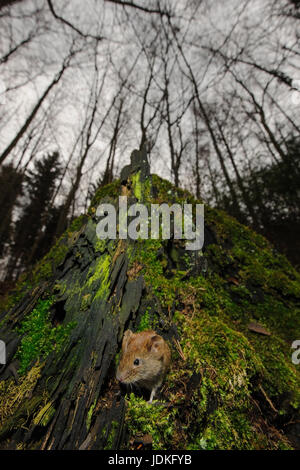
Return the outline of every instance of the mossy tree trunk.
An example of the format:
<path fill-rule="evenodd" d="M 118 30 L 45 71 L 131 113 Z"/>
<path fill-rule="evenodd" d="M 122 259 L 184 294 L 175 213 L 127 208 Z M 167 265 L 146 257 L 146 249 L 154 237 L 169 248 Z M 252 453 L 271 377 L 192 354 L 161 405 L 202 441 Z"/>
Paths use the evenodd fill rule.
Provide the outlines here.
<path fill-rule="evenodd" d="M 182 191 L 154 175 L 150 176 L 145 152 L 133 151 L 131 165 L 123 169 L 120 180 L 98 190 L 87 215 L 78 218 L 30 275 L 20 280 L 16 292 L 5 301 L 0 319 L 0 339 L 5 341 L 7 348 L 7 363 L 0 372 L 0 448 L 19 449 L 108 449 L 132 448 L 147 435 L 154 449 L 195 448 L 278 448 L 298 446 L 295 428 L 289 423 L 299 418 L 299 372 L 290 359 L 290 342 L 299 331 L 299 274 L 260 237 L 225 214 L 206 208 L 205 243 L 202 252 L 192 253 L 184 250 L 184 241 L 162 240 L 98 240 L 96 233 L 96 209 L 100 201 L 117 204 L 119 194 L 126 194 L 130 201 L 196 203 L 188 192 Z M 143 397 L 121 393 L 115 379 L 115 371 L 123 333 L 128 328 L 135 330 L 154 328 L 167 339 L 172 347 L 173 366 L 156 405 L 148 405 Z M 247 327 L 250 320 L 259 321 L 272 334 L 259 336 Z"/>

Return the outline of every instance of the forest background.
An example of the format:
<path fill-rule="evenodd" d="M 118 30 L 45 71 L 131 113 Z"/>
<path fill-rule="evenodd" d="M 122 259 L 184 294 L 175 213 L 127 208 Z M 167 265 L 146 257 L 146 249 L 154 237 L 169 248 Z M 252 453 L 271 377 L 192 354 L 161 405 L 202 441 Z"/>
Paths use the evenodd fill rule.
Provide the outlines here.
<path fill-rule="evenodd" d="M 128 162 L 132 151 L 146 142 L 151 171 L 190 191 L 207 204 L 222 209 L 266 236 L 298 268 L 300 261 L 300 59 L 300 0 L 135 0 L 88 0 L 83 3 L 78 0 L 22 0 L 1 2 L 0 23 L 0 294 L 5 294 L 22 272 L 29 269 L 46 253 L 75 217 L 86 211 L 97 187 L 112 182 Z"/>

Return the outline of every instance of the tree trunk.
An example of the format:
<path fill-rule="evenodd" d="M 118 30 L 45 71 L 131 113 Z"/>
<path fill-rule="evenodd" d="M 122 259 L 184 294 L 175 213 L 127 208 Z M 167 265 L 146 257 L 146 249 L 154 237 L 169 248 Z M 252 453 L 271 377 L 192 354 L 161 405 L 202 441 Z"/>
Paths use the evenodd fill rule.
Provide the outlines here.
<path fill-rule="evenodd" d="M 13 139 L 0 156 L 0 164 L 4 163 L 3 162 L 14 148 L 23 136 L 30 125 L 41 106 L 51 90 L 60 80 L 67 66 L 68 61 L 65 61 L 62 68 L 52 81 L 48 86 L 32 110 L 21 128 Z"/>

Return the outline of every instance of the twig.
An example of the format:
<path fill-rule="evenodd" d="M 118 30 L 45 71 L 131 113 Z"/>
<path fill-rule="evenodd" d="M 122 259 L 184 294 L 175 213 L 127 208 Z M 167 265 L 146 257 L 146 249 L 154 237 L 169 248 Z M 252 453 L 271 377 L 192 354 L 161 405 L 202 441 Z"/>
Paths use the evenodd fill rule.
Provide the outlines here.
<path fill-rule="evenodd" d="M 180 344 L 178 340 L 174 338 L 173 339 L 173 340 L 180 356 L 184 361 L 186 360 L 182 349 Z"/>
<path fill-rule="evenodd" d="M 272 402 L 266 393 L 261 385 L 259 385 L 259 388 L 265 398 L 274 412 L 278 413 L 278 411 L 274 406 Z"/>

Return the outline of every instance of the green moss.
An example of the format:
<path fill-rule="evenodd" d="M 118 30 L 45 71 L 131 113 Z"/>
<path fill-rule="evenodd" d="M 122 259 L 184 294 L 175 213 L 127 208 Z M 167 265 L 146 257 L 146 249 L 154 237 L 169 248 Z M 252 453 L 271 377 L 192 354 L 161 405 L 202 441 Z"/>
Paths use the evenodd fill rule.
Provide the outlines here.
<path fill-rule="evenodd" d="M 177 268 L 170 277 L 166 275 L 166 242 L 159 240 L 149 240 L 137 241 L 135 259 L 143 265 L 143 274 L 149 293 L 157 298 L 163 308 L 178 307 L 173 318 L 180 336 L 180 343 L 187 362 L 183 367 L 200 374 L 202 378 L 200 388 L 193 394 L 189 420 L 181 437 L 174 437 L 177 448 L 182 440 L 187 448 L 287 448 L 288 444 L 283 436 L 267 438 L 253 419 L 253 403 L 251 397 L 258 381 L 271 400 L 275 401 L 289 392 L 291 406 L 295 409 L 299 406 L 299 372 L 291 362 L 289 342 L 300 335 L 299 295 L 300 277 L 283 256 L 276 254 L 267 241 L 222 212 L 207 208 L 205 212 L 207 224 L 216 235 L 217 243 L 209 246 L 205 254 L 211 267 L 205 277 L 201 275 L 189 278 Z M 179 191 L 170 184 L 153 175 L 152 182 L 156 189 L 156 195 L 152 202 L 183 202 L 192 200 L 186 192 Z M 173 403 L 181 402 L 183 396 L 172 389 L 172 385 L 187 380 L 183 372 L 177 367 L 168 380 L 171 384 L 168 392 Z M 271 331 L 272 336 L 262 337 L 248 330 L 249 321 L 257 321 Z M 146 312 L 142 317 L 138 329 L 142 330 L 149 327 L 149 316 Z M 169 255 L 175 263 L 179 263 L 178 252 L 174 246 Z M 155 432 L 154 426 L 150 428 L 135 426 L 135 430 Z M 216 410 L 209 411 L 212 398 L 216 401 Z M 137 404 L 133 401 L 132 412 L 138 416 Z M 163 438 L 156 441 L 163 446 Z"/>
<path fill-rule="evenodd" d="M 56 268 L 63 262 L 67 253 L 69 249 L 69 245 L 65 233 L 51 249 L 45 257 L 37 263 L 33 271 L 32 276 L 32 285 L 35 286 L 39 284 L 42 280 L 46 280 L 52 277 L 54 273 Z"/>
<path fill-rule="evenodd" d="M 97 402 L 97 399 L 95 399 L 93 403 L 90 407 L 88 411 L 86 423 L 87 430 L 89 430 L 91 423 L 92 416 Z"/>
<path fill-rule="evenodd" d="M 97 239 L 97 241 L 95 245 L 95 251 L 99 253 L 103 253 L 107 247 L 107 241 L 104 239 Z"/>
<path fill-rule="evenodd" d="M 34 419 L 34 423 L 35 425 L 46 426 L 51 420 L 54 415 L 56 410 L 53 406 L 52 402 L 47 402 L 41 409 L 35 417 Z"/>
<path fill-rule="evenodd" d="M 249 385 L 251 378 L 261 372 L 263 367 L 260 358 L 255 352 L 248 340 L 240 333 L 232 329 L 217 317 L 209 316 L 204 313 L 197 313 L 191 318 L 185 316 L 181 317 L 181 344 L 184 354 L 188 358 L 188 362 L 195 371 L 201 374 L 206 373 L 208 380 L 203 382 L 202 386 L 206 387 L 209 383 L 210 392 L 218 395 L 224 407 L 229 407 L 234 404 L 234 408 L 244 407 L 248 400 L 250 394 Z M 213 371 L 212 377 L 209 371 Z"/>
<path fill-rule="evenodd" d="M 71 233 L 79 231 L 87 221 L 88 219 L 86 215 L 84 214 L 81 215 L 73 220 L 69 228 L 68 227 L 68 232 Z"/>
<path fill-rule="evenodd" d="M 201 376 L 200 384 L 189 399 L 188 417 L 184 426 L 184 437 L 183 448 L 190 449 L 249 449 L 276 448 L 288 446 L 284 437 L 277 433 L 275 441 L 267 438 L 253 419 L 256 410 L 251 411 L 253 405 L 252 398 L 252 381 L 258 377 L 264 377 L 266 385 L 268 379 L 266 375 L 266 365 L 260 354 L 243 334 L 232 329 L 217 317 L 209 316 L 203 312 L 198 311 L 193 316 L 176 313 L 176 324 L 180 326 L 181 345 L 185 356 L 187 360 L 184 366 L 185 370 L 192 370 Z M 176 364 L 169 379 L 170 385 L 170 400 L 183 406 L 181 395 L 174 387 L 174 383 L 181 383 L 184 379 L 184 373 Z M 293 377 L 289 374 L 289 384 L 290 390 L 294 386 Z M 280 376 L 280 380 L 283 384 L 287 380 Z M 268 373 L 272 374 L 270 369 Z"/>
<path fill-rule="evenodd" d="M 146 310 L 144 314 L 142 316 L 139 325 L 137 329 L 138 332 L 143 331 L 149 329 L 151 329 L 150 319 L 150 315 L 149 310 Z"/>
<path fill-rule="evenodd" d="M 155 403 L 151 405 L 133 395 L 129 396 L 126 420 L 131 437 L 141 434 L 152 434 L 154 449 L 184 448 L 189 449 L 237 449 L 288 448 L 289 444 L 278 431 L 272 434 L 273 424 L 268 424 L 268 416 L 263 416 L 255 402 L 259 393 L 263 391 L 282 417 L 287 411 L 299 409 L 299 368 L 291 363 L 291 342 L 300 336 L 300 276 L 284 257 L 276 253 L 268 241 L 223 212 L 205 207 L 205 224 L 215 236 L 215 243 L 208 246 L 204 253 L 208 267 L 204 275 L 202 270 L 195 274 L 194 260 L 186 254 L 182 255 L 175 242 L 171 248 L 167 240 L 139 240 L 123 248 L 120 244 L 110 245 L 105 241 L 95 240 L 96 259 L 92 262 L 85 284 L 74 278 L 71 286 L 60 288 L 71 304 L 72 296 L 80 301 L 81 309 L 85 311 L 96 298 L 104 302 L 109 295 L 110 269 L 115 256 L 125 250 L 129 260 L 130 275 L 135 279 L 135 270 L 143 275 L 150 304 L 159 303 L 161 314 L 154 313 L 148 308 L 134 320 L 138 331 L 154 327 L 159 316 L 166 314 L 168 322 L 173 322 L 179 335 L 180 348 L 172 353 L 174 364 L 164 385 L 164 395 L 173 406 L 169 407 Z M 139 173 L 131 178 L 135 197 L 154 203 L 198 203 L 188 192 L 174 187 L 171 183 L 154 175 L 142 184 Z M 45 357 L 52 350 L 44 335 L 51 336 L 52 327 L 47 316 L 47 306 L 38 305 L 36 313 L 31 320 L 30 331 L 36 332 L 32 337 L 24 330 L 23 367 L 27 369 L 34 357 Z M 28 289 L 51 277 L 56 266 L 61 263 L 74 240 L 68 232 L 35 270 L 33 279 L 24 279 L 20 283 L 12 303 L 21 298 Z M 89 213 L 94 214 L 101 200 L 118 197 L 121 185 L 116 181 L 110 185 L 100 188 L 93 199 Z M 248 330 L 249 321 L 257 321 L 271 332 L 270 336 L 258 335 Z M 107 440 L 107 448 L 112 448 L 117 427 L 113 424 L 111 430 L 104 429 L 103 438 Z M 89 428 L 95 406 L 94 402 L 88 411 L 87 424 Z M 77 220 L 70 230 L 80 230 L 85 219 Z M 196 374 L 199 379 L 197 386 L 191 386 Z M 264 401 L 261 410 L 270 407 L 270 402 Z M 40 415 L 47 417 L 47 410 Z"/>
<path fill-rule="evenodd" d="M 110 431 L 107 437 L 106 444 L 104 448 L 104 450 L 109 450 L 113 449 L 113 445 L 115 441 L 115 439 L 119 429 L 119 423 L 115 421 L 112 421 Z"/>
<path fill-rule="evenodd" d="M 219 449 L 226 450 L 239 449 L 250 450 L 257 447 L 257 443 L 259 449 L 262 443 L 261 440 L 264 440 L 263 436 L 256 434 L 253 429 L 250 422 L 245 416 L 247 409 L 246 405 L 243 410 L 239 410 L 231 409 L 230 412 L 226 412 L 223 408 L 215 411 L 209 416 L 207 426 L 203 434 L 195 438 L 193 442 L 187 448 L 193 450 L 200 449 L 210 450 Z M 256 442 L 258 436 L 260 439 L 260 444 Z M 267 445 L 267 440 L 265 440 L 265 445 Z"/>
<path fill-rule="evenodd" d="M 275 336 L 267 337 L 261 337 L 248 333 L 247 334 L 251 343 L 259 355 L 262 359 L 263 366 L 264 388 L 268 395 L 277 401 L 279 397 L 286 395 L 290 397 L 290 402 L 295 409 L 300 407 L 300 402 L 299 372 L 291 360 L 291 350 L 289 345 L 279 338 Z"/>
<path fill-rule="evenodd" d="M 101 201 L 105 198 L 115 198 L 119 196 L 120 190 L 120 180 L 118 179 L 113 182 L 107 185 L 100 187 L 96 192 L 93 198 L 92 199 L 90 206 L 89 213 L 94 213 L 96 210 Z"/>
<path fill-rule="evenodd" d="M 31 368 L 27 374 L 21 377 L 17 384 L 15 382 L 13 378 L 0 382 L 0 436 L 12 425 L 18 426 L 18 424 L 22 425 L 24 420 L 23 419 L 19 420 L 18 417 L 12 416 L 20 409 L 19 415 L 22 416 L 24 413 L 27 417 L 27 412 L 26 407 L 29 407 L 28 399 L 36 385 L 37 382 L 41 375 L 42 365 L 38 363 Z M 41 401 L 41 397 L 38 397 L 37 401 Z M 10 417 L 12 417 L 13 422 L 10 421 Z"/>
<path fill-rule="evenodd" d="M 53 351 L 58 351 L 69 335 L 71 330 L 75 325 L 74 321 L 65 326 L 61 325 L 53 327 L 49 318 L 49 310 L 55 299 L 52 297 L 45 300 L 39 300 L 35 308 L 23 321 L 21 325 L 18 329 L 18 334 L 22 335 L 21 343 L 16 355 L 20 362 L 19 373 L 21 375 L 25 374 L 32 362 L 38 358 L 45 358 Z"/>
<path fill-rule="evenodd" d="M 96 294 L 94 298 L 102 298 L 104 301 L 109 293 L 109 278 L 111 262 L 111 257 L 109 254 L 105 253 L 97 259 L 96 264 L 91 267 L 90 272 L 92 274 L 88 279 L 87 286 L 92 286 L 93 283 L 97 283 L 99 286 Z"/>
<path fill-rule="evenodd" d="M 132 178 L 132 184 L 133 192 L 136 198 L 140 201 L 142 200 L 142 196 L 143 190 L 142 184 L 140 179 L 141 175 L 141 171 L 138 172 L 132 175 L 131 180 Z"/>
<path fill-rule="evenodd" d="M 137 397 L 133 394 L 130 394 L 129 399 L 127 403 L 126 420 L 131 437 L 146 434 L 150 434 L 153 441 L 153 449 L 156 450 L 170 449 L 170 442 L 174 433 L 174 422 L 173 417 L 175 413 L 174 409 L 170 411 L 169 409 L 155 401 L 151 405 L 141 398 Z"/>
<path fill-rule="evenodd" d="M 164 266 L 158 256 L 159 249 L 165 244 L 160 240 L 152 240 L 150 239 L 141 241 L 137 248 L 135 256 L 138 261 L 144 266 L 143 273 L 148 286 L 151 286 L 151 292 L 155 294 L 164 303 L 169 305 L 173 300 L 181 278 L 181 275 L 177 273 L 177 277 L 173 277 L 171 281 L 164 277 Z"/>
<path fill-rule="evenodd" d="M 170 203 L 193 203 L 197 202 L 193 196 L 187 190 L 183 190 L 174 186 L 172 183 L 167 180 L 161 178 L 154 174 L 150 176 L 152 180 L 152 185 L 154 189 L 155 194 L 157 191 L 156 202 L 159 203 L 165 202 Z"/>

